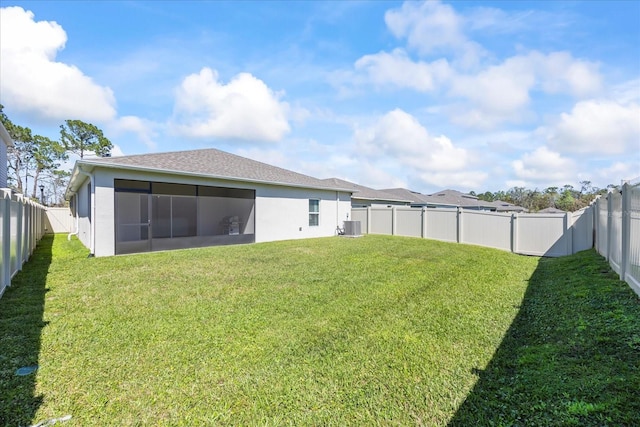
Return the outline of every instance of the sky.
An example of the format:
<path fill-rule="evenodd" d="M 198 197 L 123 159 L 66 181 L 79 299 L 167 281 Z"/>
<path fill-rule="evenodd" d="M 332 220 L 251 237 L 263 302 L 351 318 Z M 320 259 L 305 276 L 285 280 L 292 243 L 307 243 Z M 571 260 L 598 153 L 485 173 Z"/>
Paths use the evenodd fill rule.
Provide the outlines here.
<path fill-rule="evenodd" d="M 589 181 L 598 188 L 640 177 L 640 1 L 455 1 L 451 2 L 319 1 L 20 1 L 0 0 L 0 102 L 11 121 L 44 136 L 59 140 L 59 127 L 70 118 L 96 124 L 114 144 L 113 156 L 209 148 L 215 148 L 320 178 L 336 177 L 378 189 L 402 187 L 428 194 L 444 189 L 480 192 L 506 190 L 513 187 L 544 188 Z"/>

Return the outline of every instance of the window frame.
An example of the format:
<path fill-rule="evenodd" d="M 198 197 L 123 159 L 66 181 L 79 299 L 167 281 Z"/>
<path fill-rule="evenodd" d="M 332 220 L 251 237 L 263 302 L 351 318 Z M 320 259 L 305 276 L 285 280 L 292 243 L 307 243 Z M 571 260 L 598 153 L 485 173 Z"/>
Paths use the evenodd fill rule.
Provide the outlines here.
<path fill-rule="evenodd" d="M 310 198 L 309 201 L 308 209 L 309 213 L 309 227 L 318 227 L 320 224 L 320 199 L 316 199 Z M 313 205 L 311 204 L 315 201 L 315 207 L 316 211 L 312 210 Z M 315 221 L 311 220 L 315 217 Z"/>

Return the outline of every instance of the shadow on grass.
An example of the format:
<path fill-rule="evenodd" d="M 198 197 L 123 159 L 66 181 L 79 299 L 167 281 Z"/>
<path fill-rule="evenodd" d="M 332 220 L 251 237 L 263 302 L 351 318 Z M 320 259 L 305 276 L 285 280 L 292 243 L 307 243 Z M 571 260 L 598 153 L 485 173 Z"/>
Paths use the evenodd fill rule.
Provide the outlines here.
<path fill-rule="evenodd" d="M 449 426 L 489 425 L 493 426 L 580 425 L 637 425 L 640 406 L 636 391 L 640 389 L 640 301 L 627 284 L 619 281 L 604 259 L 592 249 L 564 258 L 542 259 L 531 279 L 518 314 L 486 369 L 475 369 L 478 381 L 450 422 Z"/>
<path fill-rule="evenodd" d="M 52 260 L 53 235 L 46 235 L 39 243 L 30 259 L 13 279 L 11 285 L 0 299 L 0 426 L 9 426 L 30 425 L 35 414 L 42 402 L 42 396 L 35 396 L 35 387 L 37 371 L 23 376 L 15 375 L 18 368 L 36 366 L 38 362 L 41 340 L 41 333 L 46 324 L 43 319 L 45 301 L 47 273 Z"/>

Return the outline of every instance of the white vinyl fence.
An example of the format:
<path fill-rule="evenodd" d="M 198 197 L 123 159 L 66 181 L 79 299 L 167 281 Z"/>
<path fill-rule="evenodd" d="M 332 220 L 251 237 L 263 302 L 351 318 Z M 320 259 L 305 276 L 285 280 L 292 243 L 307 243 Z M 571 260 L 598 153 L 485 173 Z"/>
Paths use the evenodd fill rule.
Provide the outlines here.
<path fill-rule="evenodd" d="M 25 198 L 21 195 L 12 193 L 10 189 L 0 189 L 0 298 L 8 286 L 10 286 L 11 280 L 16 273 L 22 269 L 22 265 L 28 260 L 44 232 L 44 207 Z"/>
<path fill-rule="evenodd" d="M 45 224 L 44 222 L 45 229 L 45 233 L 71 233 L 74 229 L 74 219 L 71 211 L 69 207 L 46 207 Z"/>
<path fill-rule="evenodd" d="M 460 209 L 430 208 L 385 207 L 352 208 L 351 220 L 360 221 L 363 233 L 374 234 L 383 234 L 416 237 L 491 247 L 521 254 L 555 257 L 573 254 L 593 247 L 594 208 L 590 207 L 574 213 L 550 214 L 510 214 Z"/>
<path fill-rule="evenodd" d="M 640 181 L 633 184 L 627 183 L 622 186 L 622 192 L 612 191 L 605 197 L 599 198 L 595 204 L 597 221 L 595 225 L 596 245 L 597 251 L 608 260 L 613 270 L 620 275 L 621 280 L 626 281 L 636 293 L 640 296 Z"/>

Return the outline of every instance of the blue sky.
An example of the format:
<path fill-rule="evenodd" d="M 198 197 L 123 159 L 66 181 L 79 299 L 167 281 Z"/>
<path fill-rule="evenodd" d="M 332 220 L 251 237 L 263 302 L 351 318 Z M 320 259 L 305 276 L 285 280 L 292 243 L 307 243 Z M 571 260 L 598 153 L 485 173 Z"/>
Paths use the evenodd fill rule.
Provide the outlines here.
<path fill-rule="evenodd" d="M 640 176 L 640 1 L 359 2 L 353 1 L 314 2 L 98 1 L 0 1 L 0 100 L 12 121 L 56 140 L 64 119 L 80 119 L 98 125 L 116 146 L 113 154 L 134 154 L 214 147 L 320 178 L 337 177 L 376 188 L 404 187 L 426 193 L 448 188 L 475 192 L 505 190 L 516 185 L 540 189 L 588 180 L 599 187 Z"/>

